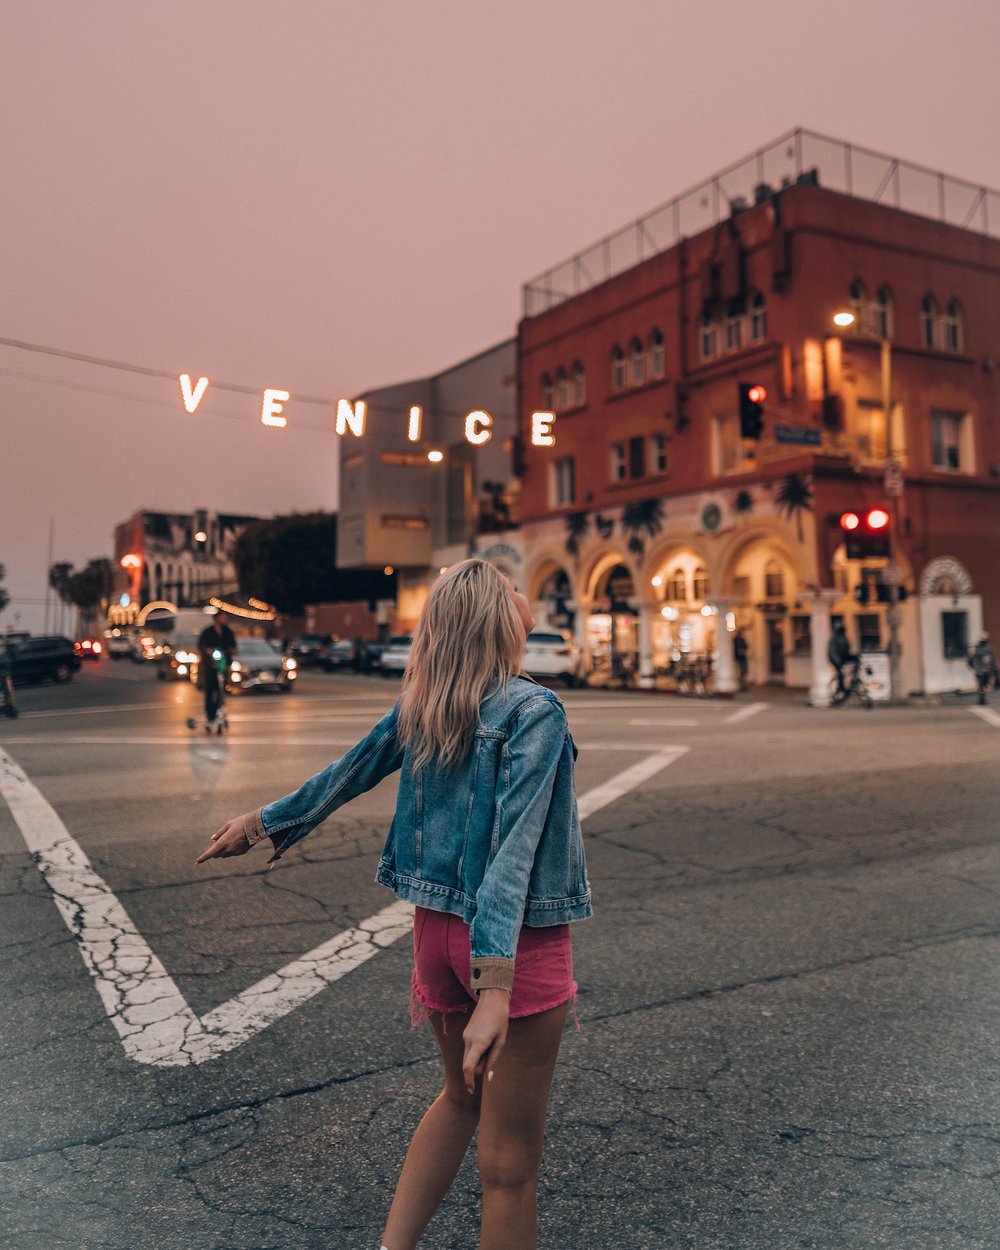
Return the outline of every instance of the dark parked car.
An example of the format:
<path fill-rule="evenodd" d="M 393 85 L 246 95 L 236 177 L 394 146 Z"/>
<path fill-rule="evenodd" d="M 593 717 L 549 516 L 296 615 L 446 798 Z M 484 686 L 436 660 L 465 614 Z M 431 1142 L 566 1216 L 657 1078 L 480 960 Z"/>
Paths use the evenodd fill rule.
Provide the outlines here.
<path fill-rule="evenodd" d="M 76 653 L 72 641 L 62 636 L 42 636 L 23 639 L 15 643 L 5 643 L 13 681 L 17 684 L 36 684 L 42 681 L 68 682 L 81 666 L 81 659 Z"/>
<path fill-rule="evenodd" d="M 351 669 L 358 671 L 361 665 L 361 650 L 359 645 L 350 639 L 334 640 L 330 645 L 323 665 L 329 671 L 336 669 Z"/>
<path fill-rule="evenodd" d="M 298 665 L 302 667 L 323 665 L 327 657 L 331 639 L 329 635 L 309 634 L 303 634 L 296 638 L 289 648 L 289 654 L 297 661 Z"/>

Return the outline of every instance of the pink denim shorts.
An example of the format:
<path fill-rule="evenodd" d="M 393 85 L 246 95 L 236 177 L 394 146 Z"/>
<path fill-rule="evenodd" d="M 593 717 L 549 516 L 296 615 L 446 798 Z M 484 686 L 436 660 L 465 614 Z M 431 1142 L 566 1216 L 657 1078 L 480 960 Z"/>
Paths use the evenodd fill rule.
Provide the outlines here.
<path fill-rule="evenodd" d="M 430 1010 L 444 1014 L 469 1011 L 478 1003 L 470 980 L 470 929 L 459 917 L 417 906 L 414 919 L 414 968 L 412 978 L 411 1015 L 414 1025 L 419 1024 Z M 572 947 L 568 924 L 543 928 L 522 927 L 515 954 L 515 973 L 510 1005 L 510 1019 L 542 1013 L 576 997 L 577 985 L 573 977 Z"/>

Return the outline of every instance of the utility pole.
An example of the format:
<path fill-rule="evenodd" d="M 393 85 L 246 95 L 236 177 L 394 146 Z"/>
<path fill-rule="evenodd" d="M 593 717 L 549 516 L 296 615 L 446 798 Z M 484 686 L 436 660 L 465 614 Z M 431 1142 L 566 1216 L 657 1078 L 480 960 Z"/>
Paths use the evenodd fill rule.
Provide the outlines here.
<path fill-rule="evenodd" d="M 889 629 L 890 699 L 895 701 L 903 699 L 899 629 L 901 622 L 901 610 L 899 604 L 899 589 L 902 578 L 902 571 L 898 561 L 900 535 L 899 524 L 899 504 L 889 505 L 890 525 L 889 564 L 883 572 L 883 580 L 888 583 L 889 595 L 887 618 Z M 891 389 L 891 342 L 885 335 L 881 339 L 881 376 L 883 409 L 886 425 L 886 452 L 884 486 L 886 496 L 900 499 L 903 492 L 902 462 L 896 457 Z"/>

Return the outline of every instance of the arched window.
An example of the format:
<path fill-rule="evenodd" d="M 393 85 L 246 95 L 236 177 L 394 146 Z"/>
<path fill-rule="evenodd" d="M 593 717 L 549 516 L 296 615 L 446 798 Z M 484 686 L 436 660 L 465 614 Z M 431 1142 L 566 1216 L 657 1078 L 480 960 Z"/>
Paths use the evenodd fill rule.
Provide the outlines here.
<path fill-rule="evenodd" d="M 766 339 L 767 333 L 766 301 L 764 295 L 759 291 L 754 293 L 751 301 L 750 324 L 750 342 L 760 342 Z"/>
<path fill-rule="evenodd" d="M 586 401 L 586 381 L 584 368 L 582 362 L 576 360 L 573 366 L 573 401 L 574 405 L 583 405 Z"/>
<path fill-rule="evenodd" d="M 727 314 L 725 324 L 725 346 L 727 351 L 736 351 L 742 347 L 742 324 L 744 309 L 743 300 L 731 300 L 727 307 Z"/>
<path fill-rule="evenodd" d="M 942 332 L 943 344 L 946 350 L 957 353 L 963 350 L 963 321 L 961 305 L 957 299 L 951 299 L 946 306 L 946 311 L 942 321 Z"/>
<path fill-rule="evenodd" d="M 651 333 L 649 339 L 649 369 L 651 378 L 663 378 L 665 370 L 665 360 L 664 339 L 661 331 L 654 329 Z"/>
<path fill-rule="evenodd" d="M 932 294 L 928 293 L 922 298 L 920 315 L 921 327 L 921 345 L 926 348 L 935 348 L 937 340 L 937 333 L 938 307 L 936 299 Z"/>
<path fill-rule="evenodd" d="M 634 336 L 630 343 L 631 369 L 631 385 L 640 385 L 645 381 L 646 361 L 645 352 L 641 340 Z"/>
<path fill-rule="evenodd" d="M 611 351 L 611 383 L 613 391 L 622 391 L 625 386 L 625 358 L 623 349 L 616 343 Z"/>
<path fill-rule="evenodd" d="M 883 285 L 878 288 L 872 308 L 872 317 L 873 329 L 879 338 L 888 339 L 893 338 L 893 299 L 891 290 L 887 285 Z"/>
<path fill-rule="evenodd" d="M 784 571 L 781 564 L 777 560 L 772 558 L 765 563 L 765 599 L 784 599 Z"/>
<path fill-rule="evenodd" d="M 670 574 L 666 584 L 665 599 L 675 601 L 687 601 L 687 590 L 685 573 L 683 567 L 678 566 Z"/>
<path fill-rule="evenodd" d="M 558 410 L 563 410 L 569 406 L 569 391 L 568 376 L 565 368 L 561 366 L 557 369 L 556 380 L 555 405 Z"/>
<path fill-rule="evenodd" d="M 700 328 L 700 347 L 701 355 L 704 360 L 714 359 L 718 351 L 718 328 L 710 313 L 706 311 L 702 317 Z"/>
<path fill-rule="evenodd" d="M 554 392 L 552 378 L 548 372 L 542 375 L 540 386 L 540 401 L 542 409 L 549 410 L 553 408 L 554 400 Z"/>
<path fill-rule="evenodd" d="M 707 569 L 704 566 L 698 565 L 693 572 L 692 593 L 694 600 L 705 600 L 709 594 L 709 578 Z"/>
<path fill-rule="evenodd" d="M 868 300 L 866 287 L 860 279 L 854 279 L 849 288 L 849 298 L 850 308 L 855 317 L 854 330 L 859 331 L 863 330 L 867 319 L 867 306 Z"/>

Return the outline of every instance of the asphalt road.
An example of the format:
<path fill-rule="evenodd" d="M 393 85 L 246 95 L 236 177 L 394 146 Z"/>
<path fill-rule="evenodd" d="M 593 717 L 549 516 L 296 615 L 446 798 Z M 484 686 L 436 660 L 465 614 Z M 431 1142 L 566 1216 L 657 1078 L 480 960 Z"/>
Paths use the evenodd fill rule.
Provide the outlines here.
<path fill-rule="evenodd" d="M 555 1080 L 541 1188 L 540 1246 L 547 1250 L 694 1247 L 704 1250 L 998 1250 L 1000 1219 L 1000 861 L 997 787 L 1000 705 L 982 718 L 967 700 L 910 708 L 811 710 L 785 692 L 763 690 L 728 703 L 611 692 L 572 692 L 565 700 L 580 753 L 578 776 L 596 918 L 574 929 L 581 1029 L 568 1027 Z M 410 1132 L 438 1087 L 432 1037 L 408 1028 L 409 952 L 404 923 L 372 876 L 395 793 L 391 783 L 352 804 L 267 874 L 264 853 L 196 868 L 193 860 L 220 821 L 286 792 L 358 738 L 395 696 L 395 681 L 307 673 L 296 694 L 234 699 L 230 739 L 215 742 L 184 728 L 196 691 L 156 682 L 147 669 L 104 661 L 69 685 L 20 691 L 21 719 L 0 724 L 0 942 L 0 1246 L 13 1250 L 373 1250 Z M 475 1246 L 477 1191 L 473 1154 L 423 1243 L 438 1250 Z"/>

